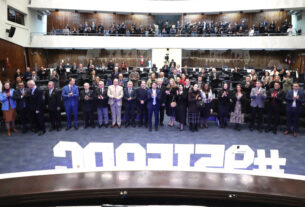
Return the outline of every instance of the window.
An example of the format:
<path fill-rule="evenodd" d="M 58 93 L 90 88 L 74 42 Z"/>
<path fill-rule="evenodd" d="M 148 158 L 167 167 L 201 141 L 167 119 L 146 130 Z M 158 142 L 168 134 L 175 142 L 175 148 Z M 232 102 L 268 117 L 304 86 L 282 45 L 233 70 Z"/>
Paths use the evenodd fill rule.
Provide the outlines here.
<path fill-rule="evenodd" d="M 8 16 L 7 18 L 8 20 L 19 24 L 24 25 L 24 14 L 12 8 L 9 8 L 8 6 L 8 13 L 7 11 Z"/>

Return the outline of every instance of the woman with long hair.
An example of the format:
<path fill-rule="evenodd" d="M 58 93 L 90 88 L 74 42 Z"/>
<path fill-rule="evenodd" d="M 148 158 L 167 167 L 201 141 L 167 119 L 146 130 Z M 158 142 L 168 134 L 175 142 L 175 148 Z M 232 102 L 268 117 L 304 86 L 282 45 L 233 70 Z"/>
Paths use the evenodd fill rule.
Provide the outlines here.
<path fill-rule="evenodd" d="M 201 93 L 199 89 L 198 84 L 194 84 L 194 85 L 190 90 L 188 94 L 188 117 L 189 127 L 190 131 L 198 131 L 198 126 L 200 122 L 200 110 L 197 105 L 198 101 L 201 101 L 202 97 L 201 98 Z"/>
<path fill-rule="evenodd" d="M 176 96 L 177 105 L 176 114 L 176 121 L 180 123 L 180 126 L 178 127 L 182 132 L 184 129 L 184 127 L 186 123 L 187 104 L 187 100 L 188 94 L 186 90 L 184 90 L 184 87 L 181 83 L 178 87 L 177 93 Z"/>
<path fill-rule="evenodd" d="M 169 81 L 169 83 L 165 91 L 166 99 L 166 115 L 170 117 L 169 126 L 172 127 L 174 126 L 175 117 L 176 109 L 177 102 L 176 102 L 177 86 L 174 79 L 172 77 Z"/>
<path fill-rule="evenodd" d="M 230 95 L 231 95 L 229 90 L 228 83 L 225 82 L 223 85 L 222 89 L 218 95 L 218 109 L 219 127 L 221 128 L 225 128 L 227 125 L 227 119 L 229 115 L 230 106 L 231 102 L 231 98 Z"/>
<path fill-rule="evenodd" d="M 2 109 L 5 121 L 8 136 L 11 136 L 11 128 L 13 132 L 17 132 L 16 127 L 15 129 L 16 110 L 16 104 L 14 99 L 12 99 L 13 93 L 14 91 L 15 90 L 10 88 L 10 82 L 6 81 L 3 86 L 2 92 L 0 94 L 0 101 L 2 104 Z"/>
<path fill-rule="evenodd" d="M 201 127 L 209 128 L 207 122 L 209 118 L 211 113 L 212 113 L 211 103 L 213 99 L 213 95 L 212 90 L 209 85 L 208 83 L 205 83 L 201 92 L 202 99 L 204 103 L 204 107 L 203 108 L 200 112 L 201 123 Z"/>
<path fill-rule="evenodd" d="M 235 124 L 234 129 L 240 131 L 240 124 L 243 124 L 244 122 L 244 116 L 245 110 L 246 98 L 244 94 L 242 93 L 242 89 L 240 84 L 237 84 L 235 93 L 233 94 L 232 95 L 232 101 L 230 118 L 230 122 Z"/>

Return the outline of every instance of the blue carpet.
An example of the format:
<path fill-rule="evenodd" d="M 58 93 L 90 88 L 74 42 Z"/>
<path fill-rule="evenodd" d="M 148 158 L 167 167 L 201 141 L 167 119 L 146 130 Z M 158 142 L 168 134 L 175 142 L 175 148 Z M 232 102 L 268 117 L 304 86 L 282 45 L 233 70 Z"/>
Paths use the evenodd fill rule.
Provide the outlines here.
<path fill-rule="evenodd" d="M 233 145 L 248 145 L 255 153 L 255 157 L 257 157 L 257 149 L 265 149 L 267 158 L 270 154 L 270 150 L 273 149 L 279 150 L 279 157 L 286 158 L 286 165 L 280 167 L 285 173 L 292 174 L 305 175 L 305 133 L 303 128 L 297 139 L 289 135 L 284 136 L 282 131 L 279 131 L 277 135 L 270 133 L 260 133 L 256 131 L 251 132 L 244 125 L 242 131 L 238 132 L 231 127 L 224 129 L 217 128 L 215 122 L 211 122 L 208 129 L 199 129 L 199 132 L 190 132 L 187 128 L 181 132 L 175 127 L 164 126 L 159 128 L 159 131 L 154 131 L 150 132 L 145 128 L 134 128 L 130 127 L 126 129 L 123 126 L 121 129 L 115 128 L 114 129 L 108 128 L 83 129 L 81 126 L 77 131 L 73 129 L 67 132 L 63 130 L 59 132 L 48 132 L 42 136 L 38 136 L 31 132 L 25 134 L 17 133 L 13 133 L 12 137 L 8 137 L 2 128 L 0 132 L 0 155 L 1 159 L 0 166 L 0 173 L 31 171 L 53 169 L 57 165 L 65 165 L 71 168 L 71 153 L 67 153 L 67 158 L 55 158 L 53 155 L 53 147 L 60 141 L 70 141 L 77 142 L 80 146 L 84 147 L 91 142 L 113 142 L 116 149 L 122 143 L 140 143 L 145 149 L 147 143 L 151 143 L 192 144 L 224 144 L 226 149 Z M 191 155 L 190 167 L 202 156 L 196 155 Z M 177 155 L 174 155 L 173 166 L 177 165 Z M 257 169 L 256 165 L 252 164 L 247 170 Z M 244 158 L 241 156 L 236 156 L 236 160 Z M 128 159 L 133 159 L 131 154 Z M 148 158 L 153 155 L 147 155 Z"/>

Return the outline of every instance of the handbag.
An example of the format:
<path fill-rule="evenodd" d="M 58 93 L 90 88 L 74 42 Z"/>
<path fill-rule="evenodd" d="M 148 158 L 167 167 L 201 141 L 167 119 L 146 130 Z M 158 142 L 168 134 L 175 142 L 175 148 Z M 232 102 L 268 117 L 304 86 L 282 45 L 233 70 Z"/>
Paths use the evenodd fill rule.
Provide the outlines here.
<path fill-rule="evenodd" d="M 173 96 L 172 102 L 170 104 L 171 107 L 174 108 L 178 105 L 177 104 L 174 100 L 174 98 Z"/>

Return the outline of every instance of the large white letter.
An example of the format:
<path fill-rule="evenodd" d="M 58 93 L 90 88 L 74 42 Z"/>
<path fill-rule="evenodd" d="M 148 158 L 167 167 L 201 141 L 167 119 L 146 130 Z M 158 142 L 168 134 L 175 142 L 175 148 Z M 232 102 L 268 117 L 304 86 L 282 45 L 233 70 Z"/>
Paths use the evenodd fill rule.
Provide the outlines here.
<path fill-rule="evenodd" d="M 113 170 L 114 166 L 114 148 L 113 143 L 89 143 L 84 149 L 84 161 L 86 168 L 90 169 L 91 168 L 96 168 L 96 153 L 98 152 L 102 153 L 102 157 L 103 169 L 112 170 Z"/>
<path fill-rule="evenodd" d="M 147 153 L 155 153 L 160 154 L 160 158 L 148 158 L 148 165 L 149 169 L 162 169 L 164 170 L 169 169 L 173 169 L 173 144 L 147 144 Z"/>
<path fill-rule="evenodd" d="M 177 167 L 177 168 L 188 169 L 190 168 L 190 160 L 191 154 L 194 154 L 194 145 L 192 144 L 175 144 L 175 153 L 178 154 Z"/>
<path fill-rule="evenodd" d="M 72 167 L 73 168 L 82 168 L 84 167 L 83 154 L 83 150 L 81 146 L 77 143 L 75 142 L 71 142 L 61 141 L 53 147 L 53 151 L 54 157 L 66 157 L 66 151 L 71 151 Z M 67 168 L 67 166 L 55 166 L 55 168 Z"/>
<path fill-rule="evenodd" d="M 134 143 L 122 143 L 116 150 L 116 166 L 121 169 L 144 169 L 146 165 L 146 154 L 145 150 L 140 144 Z M 133 154 L 133 160 L 131 161 L 128 160 L 128 154 Z"/>
<path fill-rule="evenodd" d="M 247 145 L 233 145 L 228 149 L 226 150 L 225 159 L 225 169 L 230 169 L 228 170 L 235 169 L 245 169 L 253 163 L 254 159 L 254 151 Z M 236 160 L 236 154 L 241 154 L 243 155 L 243 159 L 239 160 Z"/>
<path fill-rule="evenodd" d="M 199 170 L 207 168 L 218 167 L 223 167 L 224 153 L 225 149 L 225 145 L 216 145 L 200 144 L 196 144 L 195 147 L 195 154 L 203 154 L 210 155 L 210 157 L 202 157 L 199 159 L 194 163 L 194 167 L 198 169 Z"/>

